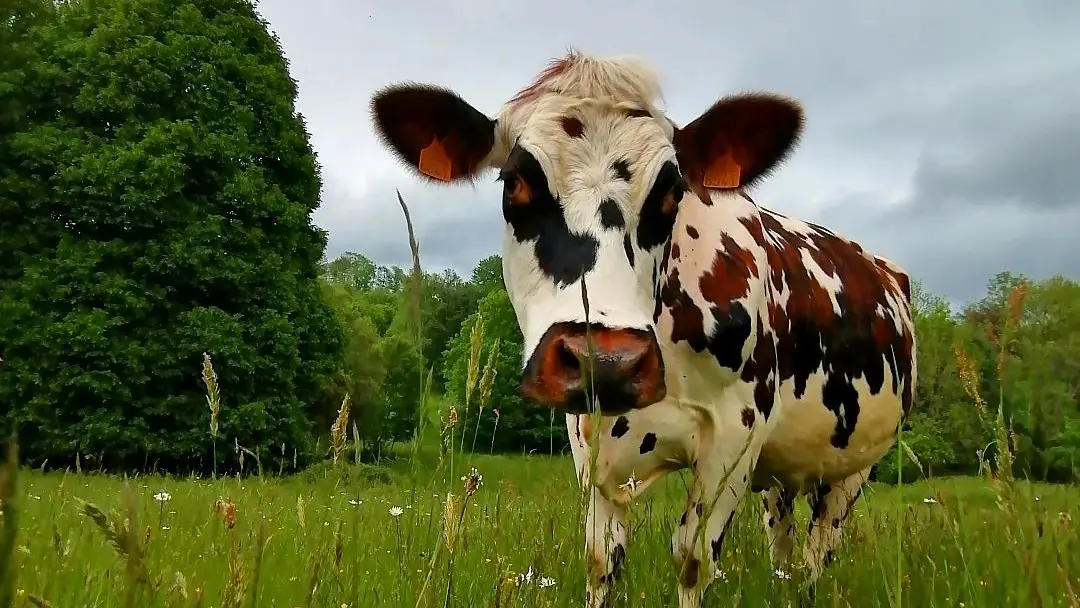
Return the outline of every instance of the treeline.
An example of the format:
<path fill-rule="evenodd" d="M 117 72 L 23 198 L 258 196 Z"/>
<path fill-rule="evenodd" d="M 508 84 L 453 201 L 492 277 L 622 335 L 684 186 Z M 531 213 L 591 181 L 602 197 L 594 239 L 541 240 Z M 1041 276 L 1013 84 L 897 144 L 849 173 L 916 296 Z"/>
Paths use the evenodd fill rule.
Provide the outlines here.
<path fill-rule="evenodd" d="M 913 291 L 918 343 L 918 381 L 913 412 L 903 430 L 903 478 L 911 480 L 924 475 L 976 474 L 996 458 L 995 422 L 999 409 L 1010 428 L 1015 472 L 1030 478 L 1057 482 L 1077 479 L 1080 472 L 1080 283 L 1060 276 L 1037 282 L 1005 271 L 990 279 L 986 295 L 957 310 L 916 282 Z M 509 299 L 502 286 L 498 256 L 481 261 L 470 281 L 462 281 L 452 273 L 425 276 L 425 306 L 433 324 L 426 346 L 444 395 L 443 417 L 451 404 L 462 408 L 470 361 L 484 363 L 497 340 L 496 375 L 488 409 L 480 413 L 474 404 L 465 432 L 465 447 L 474 449 L 559 451 L 567 444 L 561 415 L 551 422 L 549 412 L 523 402 L 516 390 L 520 374 L 522 340 Z M 401 269 L 380 269 L 361 256 L 349 254 L 332 264 L 326 275 L 345 294 L 360 301 L 384 290 L 388 281 L 351 282 L 344 278 L 356 273 L 345 268 L 365 268 L 362 276 L 404 277 Z M 897 458 L 894 450 L 876 467 L 875 478 L 885 481 L 897 478 Z M 475 352 L 470 340 L 477 317 L 483 317 L 483 344 Z M 436 318 L 452 323 L 464 319 L 456 336 Z M 475 307 L 470 309 L 453 309 L 452 301 Z M 451 336 L 445 346 L 432 338 Z M 454 291 L 472 296 L 437 295 Z"/>
<path fill-rule="evenodd" d="M 358 420 L 358 434 L 377 445 L 389 441 L 407 441 L 426 428 L 423 440 L 443 441 L 443 449 L 448 448 L 449 426 L 453 427 L 455 447 L 488 452 L 558 452 L 567 446 L 564 417 L 525 403 L 517 391 L 522 359 L 522 338 L 503 283 L 501 259 L 497 254 L 481 260 L 466 279 L 451 271 L 422 274 L 418 290 L 410 285 L 410 276 L 404 268 L 379 266 L 361 254 L 347 253 L 323 266 L 324 288 L 346 335 L 342 364 L 337 371 L 333 395 L 347 391 L 351 394 L 353 418 Z M 333 418 L 338 404 L 327 400 L 321 416 L 325 422 Z M 480 377 L 486 367 L 492 376 L 487 394 L 481 396 Z M 417 308 L 420 312 L 420 340 L 409 319 Z M 421 400 L 421 386 L 426 387 L 426 397 Z M 478 318 L 482 318 L 479 331 L 475 331 Z M 328 429 L 329 421 L 318 425 Z"/>
<path fill-rule="evenodd" d="M 989 281 L 986 295 L 958 310 L 952 310 L 946 300 L 917 287 L 912 295 L 917 314 L 918 374 L 914 411 L 903 440 L 912 450 L 904 459 L 903 478 L 910 479 L 919 474 L 977 474 L 986 460 L 992 461 L 999 448 L 993 428 L 998 414 L 1011 429 L 1009 439 L 1017 472 L 1035 480 L 1057 481 L 1080 480 L 1080 282 L 1059 276 L 1038 282 L 1010 272 L 1001 272 Z M 895 451 L 876 468 L 881 479 L 893 479 L 896 475 Z"/>

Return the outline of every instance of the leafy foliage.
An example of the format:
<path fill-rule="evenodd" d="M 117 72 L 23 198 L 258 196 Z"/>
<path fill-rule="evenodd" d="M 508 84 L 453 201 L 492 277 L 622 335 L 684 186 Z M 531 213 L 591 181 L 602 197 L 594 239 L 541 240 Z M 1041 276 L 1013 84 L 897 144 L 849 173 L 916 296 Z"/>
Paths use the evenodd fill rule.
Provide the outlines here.
<path fill-rule="evenodd" d="M 480 301 L 477 312 L 469 316 L 462 324 L 460 332 L 450 341 L 444 359 L 444 376 L 447 380 L 447 396 L 463 417 L 462 431 L 466 445 L 472 447 L 474 440 L 477 450 L 558 452 L 568 445 L 564 417 L 560 415 L 553 417 L 551 411 L 525 402 L 518 391 L 522 363 L 523 341 L 507 292 L 500 287 L 491 291 Z M 467 409 L 464 392 L 470 361 L 470 336 L 479 316 L 483 318 L 484 342 L 479 358 L 481 364 L 485 364 L 495 339 L 499 342 L 495 367 L 496 375 L 486 411 L 480 412 L 475 396 Z"/>
<path fill-rule="evenodd" d="M 341 331 L 321 293 L 316 274 L 326 238 L 310 221 L 322 184 L 303 121 L 294 108 L 296 90 L 277 42 L 249 2 L 241 0 L 105 0 L 62 4 L 50 18 L 32 22 L 20 35 L 35 42 L 33 56 L 5 74 L 5 98 L 0 255 L 3 267 L 0 336 L 6 368 L 0 379 L 0 402 L 11 404 L 7 421 L 18 429 L 25 454 L 32 460 L 70 461 L 78 453 L 102 454 L 115 466 L 156 461 L 163 466 L 208 466 L 207 414 L 197 375 L 203 351 L 213 354 L 225 394 L 221 433 L 252 450 L 287 444 L 305 455 L 313 444 L 306 404 L 313 403 L 340 352 Z"/>
<path fill-rule="evenodd" d="M 1080 478 L 1080 445 L 1076 434 L 1080 419 L 1080 283 L 1058 276 L 1039 282 L 1004 271 L 990 280 L 986 296 L 954 313 L 947 302 L 916 286 L 914 290 L 918 343 L 918 380 L 913 413 L 903 439 L 916 455 L 922 471 L 907 457 L 903 477 L 908 480 L 927 474 L 975 473 L 980 470 L 980 454 L 987 456 L 997 453 L 993 422 L 999 408 L 1013 429 L 1014 468 L 1031 479 L 1060 482 Z M 877 479 L 896 481 L 895 450 L 876 467 Z M 964 385 L 964 372 L 957 363 L 967 357 L 973 370 L 972 387 L 984 403 L 979 405 Z"/>

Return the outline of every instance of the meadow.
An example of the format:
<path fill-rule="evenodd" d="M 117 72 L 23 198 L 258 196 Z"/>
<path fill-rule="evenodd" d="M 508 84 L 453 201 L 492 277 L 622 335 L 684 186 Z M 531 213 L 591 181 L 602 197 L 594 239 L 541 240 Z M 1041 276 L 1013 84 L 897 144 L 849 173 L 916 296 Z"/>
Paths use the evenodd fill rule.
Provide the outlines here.
<path fill-rule="evenodd" d="M 439 467 L 437 451 L 425 449 L 386 465 L 328 464 L 291 477 L 243 476 L 203 479 L 152 475 L 127 478 L 95 473 L 20 471 L 10 501 L 18 518 L 15 606 L 98 607 L 127 606 L 331 606 L 336 607 L 495 606 L 582 606 L 584 582 L 582 501 L 568 456 L 460 456 L 451 471 L 447 460 Z M 819 583 L 815 606 L 1078 606 L 1080 561 L 1076 487 L 956 476 L 896 487 L 873 483 L 859 504 L 840 555 Z M 651 489 L 631 510 L 631 542 L 615 605 L 672 606 L 676 583 L 668 550 L 669 537 L 684 504 L 686 477 L 675 473 Z M 760 501 L 751 494 L 734 521 L 720 573 L 708 592 L 706 606 L 798 606 L 799 569 L 775 571 L 770 567 Z M 804 529 L 808 507 L 801 503 L 798 529 Z"/>

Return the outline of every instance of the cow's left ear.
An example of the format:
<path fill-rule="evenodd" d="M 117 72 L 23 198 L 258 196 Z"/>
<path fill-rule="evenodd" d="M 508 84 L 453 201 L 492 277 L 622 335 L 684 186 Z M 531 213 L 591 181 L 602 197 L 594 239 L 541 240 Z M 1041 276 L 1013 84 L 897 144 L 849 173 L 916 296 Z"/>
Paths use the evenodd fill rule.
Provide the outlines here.
<path fill-rule="evenodd" d="M 406 83 L 389 86 L 378 91 L 372 96 L 371 107 L 372 120 L 379 138 L 411 169 L 428 180 L 445 183 L 470 181 L 483 169 L 496 141 L 495 122 L 449 89 L 427 84 Z"/>
<path fill-rule="evenodd" d="M 683 128 L 675 130 L 674 143 L 682 172 L 699 195 L 706 194 L 705 189 L 736 190 L 753 186 L 762 179 L 790 153 L 801 135 L 804 122 L 803 110 L 796 101 L 773 94 L 744 94 L 721 99 L 705 112 Z"/>

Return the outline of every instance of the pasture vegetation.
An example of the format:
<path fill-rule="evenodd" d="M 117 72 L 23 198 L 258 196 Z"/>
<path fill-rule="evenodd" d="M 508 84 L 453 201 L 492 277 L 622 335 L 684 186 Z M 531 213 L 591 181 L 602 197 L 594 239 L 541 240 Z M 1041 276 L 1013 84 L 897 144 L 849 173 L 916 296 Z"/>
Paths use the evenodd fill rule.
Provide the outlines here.
<path fill-rule="evenodd" d="M 562 417 L 523 402 L 517 392 L 522 346 L 496 255 L 481 261 L 470 277 L 423 271 L 411 226 L 412 268 L 384 267 L 355 252 L 321 263 L 326 238 L 309 221 L 322 186 L 281 50 L 247 0 L 11 0 L 0 7 L 0 416 L 8 457 L 0 472 L 0 606 L 283 606 L 581 606 L 584 593 L 584 498 L 573 475 Z M 1080 284 L 1060 276 L 1037 282 L 1005 271 L 992 279 L 985 297 L 959 308 L 915 285 L 919 380 L 913 413 L 856 509 L 841 550 L 817 588 L 816 606 L 1080 606 Z M 685 501 L 687 475 L 673 473 L 631 508 L 631 542 L 615 605 L 671 606 L 676 595 L 668 541 Z M 802 597 L 801 569 L 771 567 L 758 497 L 749 496 L 732 523 L 719 576 L 706 597 L 707 606 L 796 606 Z M 797 519 L 804 532 L 808 508 L 801 502 Z"/>

